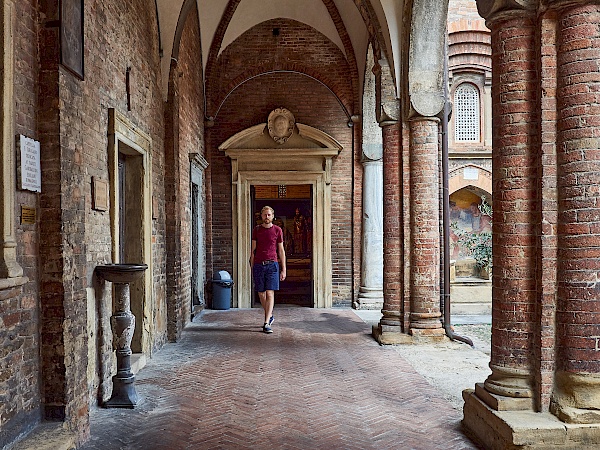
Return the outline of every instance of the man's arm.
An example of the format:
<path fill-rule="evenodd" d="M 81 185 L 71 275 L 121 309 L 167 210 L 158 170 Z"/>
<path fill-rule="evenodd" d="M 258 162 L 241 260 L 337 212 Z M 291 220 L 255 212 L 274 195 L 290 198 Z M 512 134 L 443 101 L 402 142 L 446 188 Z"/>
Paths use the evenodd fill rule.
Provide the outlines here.
<path fill-rule="evenodd" d="M 277 245 L 277 250 L 280 261 L 281 268 L 280 273 L 280 281 L 284 281 L 286 277 L 286 258 L 284 246 L 283 242 L 279 242 Z"/>
<path fill-rule="evenodd" d="M 256 248 L 256 240 L 252 240 L 251 243 L 251 252 L 249 260 L 250 265 L 252 268 L 254 263 L 254 259 Z"/>

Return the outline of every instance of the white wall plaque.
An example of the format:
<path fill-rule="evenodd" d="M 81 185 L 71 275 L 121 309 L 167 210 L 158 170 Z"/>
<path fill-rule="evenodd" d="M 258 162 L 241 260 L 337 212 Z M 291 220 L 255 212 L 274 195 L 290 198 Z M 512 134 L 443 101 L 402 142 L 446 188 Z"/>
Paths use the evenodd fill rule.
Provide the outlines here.
<path fill-rule="evenodd" d="M 463 175 L 465 180 L 478 180 L 479 178 L 479 170 L 478 168 L 470 167 L 465 167 L 463 170 Z"/>
<path fill-rule="evenodd" d="M 20 169 L 21 189 L 41 192 L 41 177 L 40 154 L 40 143 L 30 138 L 21 135 L 19 136 L 21 157 L 20 163 Z"/>

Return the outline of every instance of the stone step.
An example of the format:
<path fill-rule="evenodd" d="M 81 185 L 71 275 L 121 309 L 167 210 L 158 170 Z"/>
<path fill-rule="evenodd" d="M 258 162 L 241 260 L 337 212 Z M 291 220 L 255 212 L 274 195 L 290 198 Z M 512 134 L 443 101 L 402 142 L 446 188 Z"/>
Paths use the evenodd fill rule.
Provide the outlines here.
<path fill-rule="evenodd" d="M 38 425 L 30 434 L 20 441 L 11 446 L 11 450 L 76 450 L 75 435 L 65 429 L 63 423 L 53 422 L 46 422 Z"/>

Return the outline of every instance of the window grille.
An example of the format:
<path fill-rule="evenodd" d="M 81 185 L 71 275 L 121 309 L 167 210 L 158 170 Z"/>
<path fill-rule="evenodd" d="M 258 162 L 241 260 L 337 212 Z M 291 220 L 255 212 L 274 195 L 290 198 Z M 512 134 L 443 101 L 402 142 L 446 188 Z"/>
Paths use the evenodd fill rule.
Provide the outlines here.
<path fill-rule="evenodd" d="M 479 91 L 473 84 L 463 83 L 455 91 L 454 98 L 455 120 L 455 142 L 480 142 L 480 110 Z"/>

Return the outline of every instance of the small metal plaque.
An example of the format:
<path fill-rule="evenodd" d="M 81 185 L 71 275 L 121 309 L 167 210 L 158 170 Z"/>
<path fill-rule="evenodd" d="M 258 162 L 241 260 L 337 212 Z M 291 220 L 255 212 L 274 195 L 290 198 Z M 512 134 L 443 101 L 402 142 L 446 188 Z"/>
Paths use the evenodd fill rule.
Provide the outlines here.
<path fill-rule="evenodd" d="M 35 224 L 36 220 L 36 208 L 21 206 L 21 224 Z"/>

